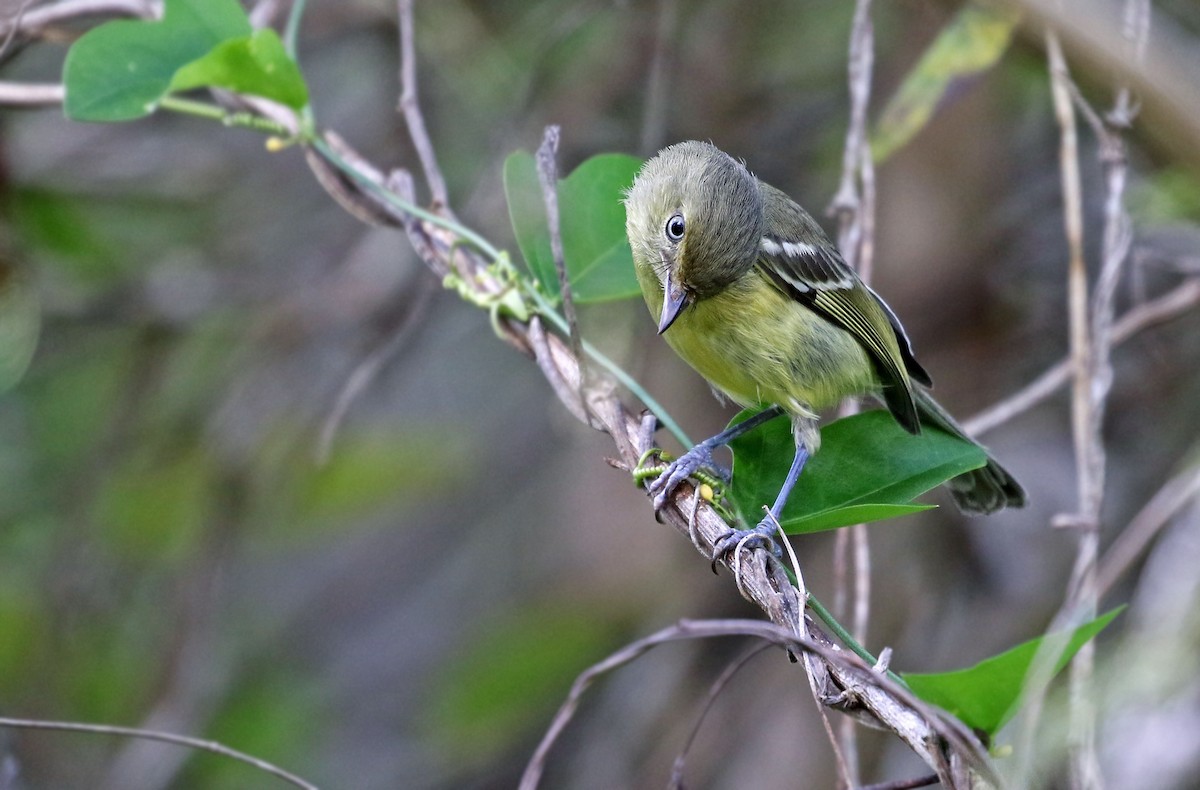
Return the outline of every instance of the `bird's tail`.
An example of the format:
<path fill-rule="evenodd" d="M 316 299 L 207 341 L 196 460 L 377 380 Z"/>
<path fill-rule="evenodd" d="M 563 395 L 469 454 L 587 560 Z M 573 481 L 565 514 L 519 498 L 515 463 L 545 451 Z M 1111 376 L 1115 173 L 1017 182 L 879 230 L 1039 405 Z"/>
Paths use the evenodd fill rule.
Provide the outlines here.
<path fill-rule="evenodd" d="M 1005 469 L 988 453 L 988 461 L 985 466 L 957 476 L 946 483 L 958 507 L 964 512 L 986 514 L 1008 507 L 1023 507 L 1026 501 L 1025 491 L 1009 472 Z M 930 425 L 964 439 L 974 442 L 948 413 L 925 390 L 915 387 L 913 392 L 920 422 L 924 425 Z"/>

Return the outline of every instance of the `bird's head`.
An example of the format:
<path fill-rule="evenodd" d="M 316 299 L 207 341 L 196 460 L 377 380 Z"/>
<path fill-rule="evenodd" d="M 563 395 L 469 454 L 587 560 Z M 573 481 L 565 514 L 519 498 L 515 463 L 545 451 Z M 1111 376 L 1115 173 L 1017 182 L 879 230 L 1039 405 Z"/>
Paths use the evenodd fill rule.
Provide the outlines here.
<path fill-rule="evenodd" d="M 763 199 L 757 179 L 742 164 L 707 142 L 687 141 L 670 146 L 645 163 L 626 196 L 627 232 L 637 266 L 652 268 L 664 295 L 659 327 L 660 334 L 666 330 L 687 305 L 720 292 L 754 264 L 763 234 Z"/>

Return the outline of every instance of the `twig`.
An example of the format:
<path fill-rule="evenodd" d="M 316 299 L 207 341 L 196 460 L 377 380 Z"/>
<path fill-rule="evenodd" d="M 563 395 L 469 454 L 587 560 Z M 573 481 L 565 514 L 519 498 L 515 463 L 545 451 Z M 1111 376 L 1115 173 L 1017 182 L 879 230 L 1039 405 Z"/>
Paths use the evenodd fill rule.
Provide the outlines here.
<path fill-rule="evenodd" d="M 873 72 L 874 39 L 870 0 L 856 0 L 849 41 L 848 72 L 850 114 L 843 154 L 841 182 L 829 209 L 837 215 L 839 226 L 839 247 L 850 265 L 856 268 L 863 281 L 869 284 L 873 266 L 873 241 L 875 221 L 875 186 L 874 167 L 867 136 L 867 112 L 869 107 Z M 839 532 L 835 554 L 840 563 L 835 565 L 836 593 L 839 606 L 845 599 L 847 543 L 853 541 L 854 575 L 854 615 L 852 632 L 858 644 L 864 643 L 870 614 L 870 543 L 865 525 L 860 524 Z M 854 722 L 847 719 L 841 722 L 841 748 L 838 755 L 844 759 L 847 786 L 859 785 L 857 737 Z M 842 414 L 851 414 L 859 411 L 857 399 L 848 399 L 843 405 Z"/>
<path fill-rule="evenodd" d="M 249 765 L 305 790 L 317 790 L 317 786 L 289 772 L 261 759 L 215 742 L 165 732 L 128 727 L 72 722 L 21 719 L 0 716 L 0 727 L 112 735 L 158 741 L 221 755 Z"/>
<path fill-rule="evenodd" d="M 0 105 L 32 108 L 54 106 L 62 104 L 65 98 L 65 89 L 63 85 L 56 83 L 32 83 L 0 82 Z"/>
<path fill-rule="evenodd" d="M 1129 568 L 1166 524 L 1191 501 L 1200 495 L 1200 467 L 1193 467 L 1168 480 L 1135 516 L 1108 549 L 1099 562 L 1096 585 L 1098 594 L 1103 596 Z"/>
<path fill-rule="evenodd" d="M 979 436 L 1027 411 L 1050 397 L 1070 379 L 1073 364 L 1069 358 L 1060 361 L 1046 370 L 1026 386 L 962 423 L 964 429 L 969 435 Z M 1145 329 L 1190 313 L 1200 302 L 1200 279 L 1188 279 L 1164 295 L 1128 310 L 1112 327 L 1112 345 L 1119 345 Z"/>
<path fill-rule="evenodd" d="M 432 144 L 428 134 L 418 100 L 414 35 L 413 0 L 398 0 L 400 34 L 401 62 L 400 80 L 402 92 L 399 102 L 399 108 L 403 114 L 414 146 L 418 154 L 435 209 L 449 210 L 448 194 L 444 178 L 439 168 Z"/>
<path fill-rule="evenodd" d="M 26 36 L 35 36 L 45 29 L 59 23 L 86 17 L 101 16 L 153 17 L 160 14 L 161 3 L 150 0 L 63 0 L 56 3 L 40 5 L 9 17 L 0 17 L 0 33 L 7 37 L 17 33 Z"/>
<path fill-rule="evenodd" d="M 1068 518 L 1079 530 L 1076 557 L 1068 599 L 1089 600 L 1092 604 L 1074 615 L 1083 618 L 1094 614 L 1095 567 L 1099 544 L 1099 515 L 1103 496 L 1104 448 L 1098 428 L 1098 413 L 1104 400 L 1093 392 L 1108 363 L 1099 359 L 1094 330 L 1098 317 L 1089 314 L 1088 286 L 1083 249 L 1083 213 L 1076 124 L 1070 76 L 1058 38 L 1052 30 L 1046 34 L 1053 102 L 1060 132 L 1060 166 L 1063 192 L 1064 218 L 1069 254 L 1067 269 L 1069 334 L 1073 374 L 1071 410 L 1077 481 L 1078 513 Z M 1096 758 L 1094 712 L 1090 698 L 1091 654 L 1086 648 L 1078 651 L 1071 665 L 1071 722 L 1070 726 L 1072 787 L 1077 789 L 1100 787 L 1099 770 Z"/>
<path fill-rule="evenodd" d="M 678 623 L 628 645 L 580 674 L 527 765 L 519 786 L 521 790 L 534 790 L 538 784 L 550 751 L 576 712 L 583 694 L 600 676 L 628 664 L 659 645 L 678 640 L 735 636 L 749 636 L 795 651 L 819 655 L 830 668 L 838 670 L 844 690 L 842 696 L 847 699 L 884 692 L 911 705 L 916 716 L 944 722 L 948 727 L 939 733 L 956 752 L 976 740 L 961 724 L 943 717 L 884 674 L 875 672 L 858 658 L 816 638 L 800 638 L 790 629 L 771 623 L 754 620 L 683 620 Z M 998 778 L 977 745 L 962 752 L 984 779 L 998 783 Z M 928 751 L 938 747 L 930 742 L 926 746 L 927 760 L 945 763 Z M 944 781 L 951 781 L 948 769 L 938 777 Z"/>
<path fill-rule="evenodd" d="M 683 790 L 683 774 L 688 756 L 703 723 L 716 700 L 730 680 L 753 659 L 771 647 L 771 643 L 767 642 L 751 649 L 728 665 L 712 684 L 705 702 L 673 764 L 668 786 L 672 790 Z"/>
<path fill-rule="evenodd" d="M 327 463 L 331 453 L 334 439 L 352 403 L 362 393 L 388 361 L 402 349 L 413 331 L 422 324 L 436 293 L 436 280 L 421 275 L 416 283 L 403 317 L 389 337 L 362 360 L 354 369 L 339 392 L 333 407 L 322 425 L 317 444 L 316 457 L 318 464 Z"/>
<path fill-rule="evenodd" d="M 587 405 L 583 389 L 587 374 L 574 302 L 566 267 L 561 229 L 557 187 L 558 179 L 556 158 L 560 137 L 560 126 L 550 125 L 545 128 L 542 142 L 536 153 L 536 166 L 547 216 L 552 256 L 558 278 L 564 316 L 567 322 L 569 340 L 573 352 L 580 363 L 580 380 L 578 394 L 581 409 L 586 415 Z"/>

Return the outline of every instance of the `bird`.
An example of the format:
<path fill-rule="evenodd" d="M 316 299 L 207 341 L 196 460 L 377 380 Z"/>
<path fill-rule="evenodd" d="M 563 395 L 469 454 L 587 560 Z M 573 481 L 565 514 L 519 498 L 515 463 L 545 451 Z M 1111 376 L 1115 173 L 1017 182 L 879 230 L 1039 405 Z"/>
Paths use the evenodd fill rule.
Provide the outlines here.
<path fill-rule="evenodd" d="M 819 412 L 852 396 L 875 395 L 904 430 L 916 435 L 929 425 L 976 444 L 927 391 L 933 381 L 915 357 L 911 343 L 895 312 L 857 275 L 819 225 L 796 201 L 752 174 L 745 165 L 712 144 L 693 140 L 670 145 L 644 163 L 625 196 L 626 228 L 640 290 L 667 344 L 708 382 L 715 392 L 746 408 L 763 408 L 761 412 L 696 445 L 669 464 L 647 487 L 660 509 L 673 489 L 703 467 L 718 469 L 712 451 L 783 413 L 791 418 L 796 450 L 785 481 L 767 516 L 752 530 L 731 529 L 714 544 L 714 561 L 736 547 L 758 545 L 780 555 L 774 537 L 783 508 L 808 458 L 820 448 Z M 959 509 L 981 515 L 1026 504 L 1026 493 L 1016 479 L 988 452 L 986 464 L 946 482 Z"/>

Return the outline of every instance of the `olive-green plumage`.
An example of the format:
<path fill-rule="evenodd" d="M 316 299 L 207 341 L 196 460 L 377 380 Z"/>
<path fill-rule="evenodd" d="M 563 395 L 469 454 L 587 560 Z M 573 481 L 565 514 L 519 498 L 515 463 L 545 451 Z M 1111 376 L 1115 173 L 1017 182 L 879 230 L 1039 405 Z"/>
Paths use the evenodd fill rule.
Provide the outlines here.
<path fill-rule="evenodd" d="M 627 229 L 641 290 L 669 345 L 718 390 L 743 406 L 780 405 L 792 418 L 798 440 L 815 452 L 819 438 L 815 414 L 849 396 L 871 393 L 881 398 L 898 423 L 917 434 L 924 423 L 967 438 L 954 421 L 921 387 L 931 384 L 893 311 L 855 275 L 812 217 L 780 191 L 758 180 L 741 164 L 710 144 L 692 141 L 669 146 L 644 165 L 626 197 Z M 988 465 L 949 482 L 957 503 L 966 511 L 987 512 L 1024 503 L 1024 490 L 990 456 Z"/>

